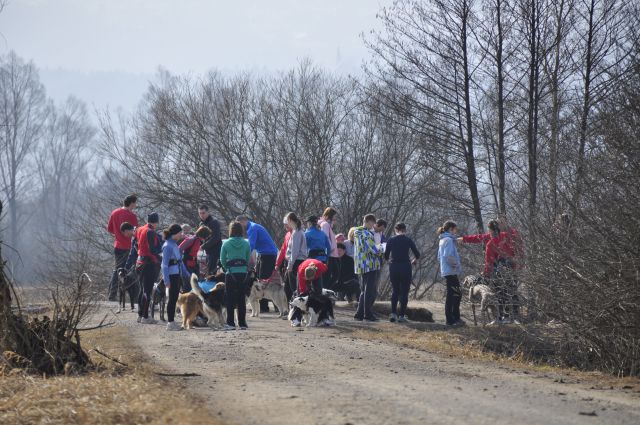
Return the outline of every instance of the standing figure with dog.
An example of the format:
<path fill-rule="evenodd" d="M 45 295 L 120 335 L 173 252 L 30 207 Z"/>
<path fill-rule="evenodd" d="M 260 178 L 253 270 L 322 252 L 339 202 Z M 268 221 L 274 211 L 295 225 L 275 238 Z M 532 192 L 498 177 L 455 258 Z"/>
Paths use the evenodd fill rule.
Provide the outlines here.
<path fill-rule="evenodd" d="M 246 321 L 246 301 L 245 299 L 247 288 L 248 267 L 251 254 L 251 248 L 248 242 L 244 238 L 244 230 L 242 224 L 237 221 L 233 221 L 229 226 L 229 237 L 222 245 L 220 256 L 220 261 L 225 274 L 225 301 L 227 318 L 224 326 L 224 330 L 235 330 L 234 311 L 237 308 L 238 324 L 241 330 L 246 330 L 248 327 Z"/>
<path fill-rule="evenodd" d="M 137 201 L 137 196 L 132 194 L 127 196 L 124 200 L 123 206 L 112 211 L 109 218 L 107 228 L 108 232 L 114 236 L 114 247 L 115 267 L 109 284 L 108 293 L 108 301 L 116 301 L 117 281 L 117 271 L 125 266 L 131 247 L 131 234 L 128 235 L 122 232 L 121 227 L 123 223 L 128 223 L 135 228 L 138 224 L 137 217 L 133 211 L 136 207 Z"/>
<path fill-rule="evenodd" d="M 159 217 L 158 213 L 152 212 L 147 217 L 147 224 L 137 228 L 135 231 L 129 257 L 125 266 L 127 270 L 133 265 L 134 261 L 139 280 L 142 286 L 138 299 L 139 308 L 138 311 L 138 322 L 145 324 L 152 324 L 157 322 L 153 319 L 148 317 L 152 291 L 160 270 L 160 255 L 162 248 L 160 238 L 156 230 L 159 223 Z"/>
<path fill-rule="evenodd" d="M 163 232 L 164 243 L 162 247 L 162 255 L 161 270 L 166 290 L 168 294 L 167 313 L 168 318 L 167 327 L 167 331 L 178 331 L 182 329 L 181 326 L 174 321 L 177 300 L 184 281 L 188 282 L 191 275 L 182 260 L 183 256 L 177 242 L 182 236 L 182 228 L 179 224 L 175 223 L 166 228 Z"/>
<path fill-rule="evenodd" d="M 395 226 L 395 235 L 388 240 L 384 254 L 385 260 L 390 260 L 389 271 L 392 288 L 390 322 L 407 322 L 406 312 L 408 301 L 408 296 L 412 279 L 412 266 L 420 257 L 420 253 L 412 239 L 406 235 L 407 229 L 405 223 L 397 223 Z M 410 257 L 411 252 L 415 255 L 413 261 Z M 400 304 L 400 309 L 398 313 L 397 309 L 398 300 Z"/>
<path fill-rule="evenodd" d="M 201 247 L 211 235 L 211 230 L 205 226 L 201 226 L 196 230 L 195 234 L 187 237 L 179 244 L 180 251 L 182 252 L 182 260 L 188 271 L 192 274 L 200 275 L 200 269 L 197 257 Z M 183 281 L 183 290 L 186 292 L 191 290 L 189 281 Z"/>
<path fill-rule="evenodd" d="M 458 275 L 463 273 L 460 257 L 456 247 L 455 239 L 457 232 L 457 226 L 455 222 L 451 221 L 446 221 L 443 226 L 438 229 L 439 239 L 438 258 L 440 265 L 440 271 L 446 282 L 446 295 L 445 308 L 446 324 L 450 326 L 461 326 L 465 324 L 460 315 L 460 305 L 462 294 Z"/>
<path fill-rule="evenodd" d="M 372 214 L 367 214 L 363 219 L 363 225 L 355 229 L 354 234 L 354 265 L 355 273 L 360 276 L 361 293 L 359 299 L 358 307 L 354 319 L 360 321 L 364 320 L 374 322 L 379 320 L 373 311 L 373 307 L 377 294 L 377 285 L 382 264 L 383 253 L 379 245 L 376 244 L 374 233 L 374 227 L 376 224 L 376 217 Z"/>
<path fill-rule="evenodd" d="M 305 234 L 302 228 L 302 222 L 294 212 L 289 212 L 286 217 L 292 232 L 292 233 L 288 243 L 286 254 L 288 281 L 291 290 L 292 296 L 296 295 L 298 288 L 297 274 L 299 266 L 307 257 L 307 250 Z"/>

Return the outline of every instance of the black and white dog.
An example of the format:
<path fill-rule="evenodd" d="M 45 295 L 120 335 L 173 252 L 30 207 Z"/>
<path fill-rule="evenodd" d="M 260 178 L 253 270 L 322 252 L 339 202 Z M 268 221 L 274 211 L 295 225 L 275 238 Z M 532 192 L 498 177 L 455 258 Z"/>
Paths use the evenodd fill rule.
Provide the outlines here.
<path fill-rule="evenodd" d="M 139 291 L 139 280 L 134 268 L 128 271 L 123 268 L 117 270 L 118 282 L 118 287 L 119 307 L 117 313 L 119 313 L 125 309 L 126 301 L 126 294 L 129 293 L 131 310 L 132 312 L 134 309 L 134 305 L 137 299 Z"/>
<path fill-rule="evenodd" d="M 311 293 L 310 295 L 294 297 L 290 303 L 291 307 L 289 314 L 289 320 L 292 320 L 296 311 L 301 311 L 307 327 L 322 325 L 330 326 L 335 324 L 333 305 L 332 301 L 328 296 L 315 294 Z"/>
<path fill-rule="evenodd" d="M 155 282 L 152 290 L 151 301 L 151 318 L 154 318 L 155 308 L 156 305 L 159 305 L 160 317 L 160 321 L 165 321 L 166 295 L 166 286 L 162 277 L 159 282 Z"/>

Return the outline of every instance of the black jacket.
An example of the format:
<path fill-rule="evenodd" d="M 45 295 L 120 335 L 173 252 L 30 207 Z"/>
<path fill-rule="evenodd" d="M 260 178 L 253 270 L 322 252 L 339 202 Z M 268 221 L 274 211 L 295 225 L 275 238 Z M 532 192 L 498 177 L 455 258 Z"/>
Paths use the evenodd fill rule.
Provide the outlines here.
<path fill-rule="evenodd" d="M 202 244 L 201 248 L 206 252 L 210 252 L 215 250 L 219 250 L 222 242 L 221 235 L 221 231 L 219 222 L 210 215 L 209 215 L 206 220 L 200 222 L 200 226 L 204 225 L 208 227 L 211 231 L 211 236 Z"/>

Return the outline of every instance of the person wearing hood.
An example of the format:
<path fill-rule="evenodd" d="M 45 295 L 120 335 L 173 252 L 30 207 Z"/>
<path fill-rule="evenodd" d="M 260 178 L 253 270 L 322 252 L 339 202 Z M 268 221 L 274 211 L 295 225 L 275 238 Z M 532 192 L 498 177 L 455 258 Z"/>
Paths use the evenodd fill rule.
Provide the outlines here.
<path fill-rule="evenodd" d="M 458 326 L 466 324 L 460 319 L 460 305 L 462 294 L 458 275 L 462 273 L 461 261 L 455 243 L 457 231 L 457 226 L 455 222 L 451 221 L 446 221 L 443 226 L 438 229 L 439 239 L 438 258 L 440 265 L 441 275 L 445 278 L 447 288 L 445 306 L 446 324 L 452 326 Z"/>
<path fill-rule="evenodd" d="M 182 260 L 182 253 L 177 243 L 177 241 L 183 237 L 182 228 L 179 224 L 175 223 L 163 231 L 163 237 L 165 241 L 162 247 L 162 256 L 161 269 L 166 289 L 168 293 L 167 312 L 168 317 L 167 328 L 168 331 L 178 331 L 182 329 L 174 320 L 176 309 L 176 304 L 180 291 L 183 286 L 183 279 L 188 281 L 190 278 L 190 273 Z"/>
<path fill-rule="evenodd" d="M 250 245 L 244 238 L 244 230 L 241 223 L 234 221 L 229 226 L 229 238 L 222 244 L 220 255 L 220 261 L 225 274 L 225 296 L 226 312 L 227 316 L 224 330 L 235 330 L 234 309 L 237 309 L 238 324 L 241 330 L 247 330 L 246 315 L 246 303 L 245 296 L 247 288 L 247 281 L 248 269 L 251 253 L 251 249 Z"/>

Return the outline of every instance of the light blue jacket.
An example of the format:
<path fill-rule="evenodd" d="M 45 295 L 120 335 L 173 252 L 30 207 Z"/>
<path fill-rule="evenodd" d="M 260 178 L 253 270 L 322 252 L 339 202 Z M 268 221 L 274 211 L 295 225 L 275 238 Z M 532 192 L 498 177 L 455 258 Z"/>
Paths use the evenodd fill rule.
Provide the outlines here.
<path fill-rule="evenodd" d="M 171 275 L 182 275 L 185 279 L 190 279 L 190 274 L 182 261 L 182 254 L 177 243 L 171 238 L 167 239 L 162 246 L 162 261 L 161 265 L 162 275 L 166 286 L 169 287 Z"/>
<path fill-rule="evenodd" d="M 440 263 L 441 276 L 457 275 L 462 274 L 463 270 L 462 269 L 460 257 L 456 247 L 455 236 L 448 232 L 445 232 L 439 235 L 439 239 L 438 259 Z"/>

